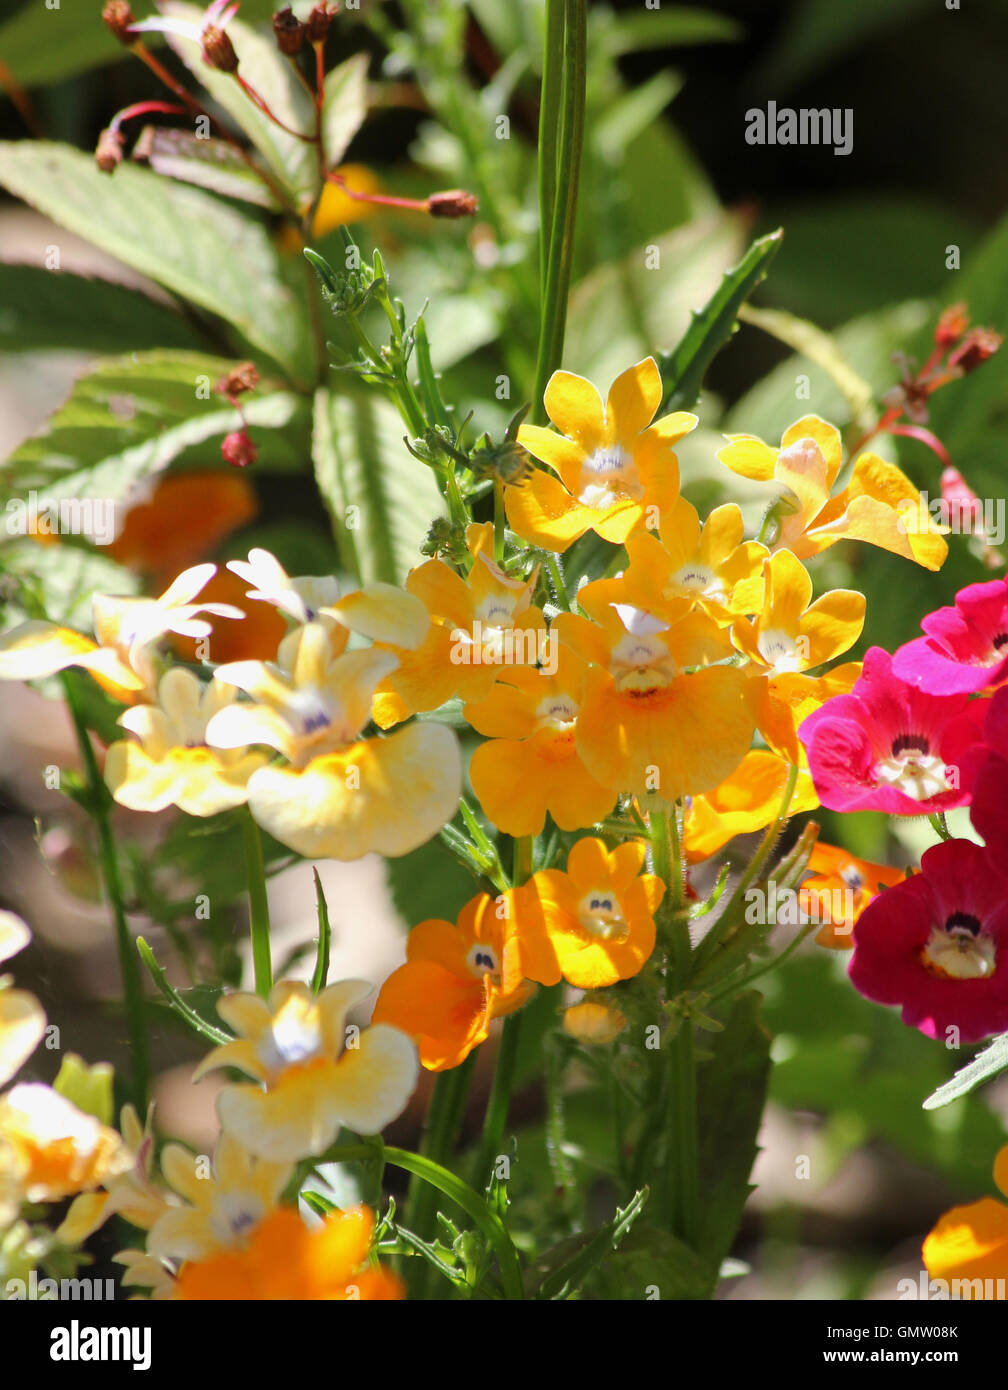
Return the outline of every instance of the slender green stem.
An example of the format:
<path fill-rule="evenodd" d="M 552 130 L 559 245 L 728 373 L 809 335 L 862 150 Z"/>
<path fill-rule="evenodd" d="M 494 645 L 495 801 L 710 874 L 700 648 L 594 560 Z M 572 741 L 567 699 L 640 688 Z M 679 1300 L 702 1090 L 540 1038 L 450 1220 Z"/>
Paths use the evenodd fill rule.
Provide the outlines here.
<path fill-rule="evenodd" d="M 258 826 L 246 807 L 242 819 L 243 840 L 249 900 L 250 929 L 256 993 L 265 999 L 272 989 L 272 968 L 270 938 L 270 917 L 261 841 Z"/>
<path fill-rule="evenodd" d="M 554 211 L 550 226 L 542 231 L 547 240 L 544 281 L 541 290 L 540 327 L 533 401 L 533 418 L 541 423 L 546 419 L 541 399 L 550 376 L 561 365 L 574 244 L 574 235 L 584 130 L 587 63 L 587 0 L 562 0 L 564 17 L 563 32 L 560 132 L 556 145 L 554 171 L 555 184 Z M 540 168 L 551 158 L 551 141 L 547 140 L 539 150 Z M 539 175 L 548 183 L 549 173 Z"/>
<path fill-rule="evenodd" d="M 90 793 L 88 808 L 98 833 L 100 861 L 105 894 L 113 914 L 119 966 L 124 995 L 132 1069 L 132 1096 L 140 1116 L 146 1114 L 149 1077 L 149 1050 L 145 1024 L 142 979 L 127 920 L 117 855 L 109 814 L 110 795 L 101 776 L 88 730 L 81 715 L 70 678 L 64 676 L 62 681 L 67 705 L 73 722 Z"/>
<path fill-rule="evenodd" d="M 450 1157 L 461 1123 L 476 1055 L 474 1050 L 460 1065 L 437 1074 L 420 1146 L 421 1156 L 435 1164 L 443 1166 Z M 427 1183 L 416 1178 L 410 1183 L 403 1224 L 422 1239 L 428 1239 L 433 1232 L 433 1220 L 436 1203 L 435 1190 Z M 425 1267 L 411 1264 L 408 1269 L 410 1292 L 415 1296 L 423 1292 L 427 1276 Z M 392 1152 L 386 1148 L 386 1157 Z"/>
<path fill-rule="evenodd" d="M 497 1256 L 506 1297 L 511 1300 L 522 1300 L 524 1296 L 520 1263 L 516 1249 L 501 1219 L 489 1207 L 484 1198 L 461 1179 L 427 1156 L 391 1146 L 384 1146 L 384 1157 L 387 1162 L 410 1173 L 428 1187 L 449 1197 L 471 1217 L 490 1242 Z M 366 1144 L 336 1145 L 326 1153 L 320 1161 L 337 1162 L 374 1158 L 374 1147 Z"/>
<path fill-rule="evenodd" d="M 688 1245 L 696 1249 L 699 1230 L 699 1177 L 696 1088 L 696 1073 L 691 1022 L 684 1019 L 669 1047 L 666 1131 L 670 1140 L 669 1162 L 670 1198 L 668 1215 L 673 1231 Z"/>
<path fill-rule="evenodd" d="M 546 566 L 554 587 L 558 604 L 566 611 L 570 611 L 571 606 L 560 561 L 556 555 L 546 552 Z"/>
<path fill-rule="evenodd" d="M 487 1106 L 475 1170 L 475 1182 L 480 1190 L 489 1182 L 490 1171 L 501 1152 L 514 1080 L 521 1033 L 522 1016 L 520 1012 L 508 1016 L 504 1019 L 496 1061 L 494 1078 Z"/>
<path fill-rule="evenodd" d="M 564 36 L 564 0 L 546 0 L 544 51 L 538 134 L 539 157 L 538 162 L 538 185 L 540 220 L 539 257 L 540 293 L 544 293 L 548 267 L 548 256 L 556 199 L 557 165 L 557 139 L 559 132 L 559 109 L 563 76 Z"/>

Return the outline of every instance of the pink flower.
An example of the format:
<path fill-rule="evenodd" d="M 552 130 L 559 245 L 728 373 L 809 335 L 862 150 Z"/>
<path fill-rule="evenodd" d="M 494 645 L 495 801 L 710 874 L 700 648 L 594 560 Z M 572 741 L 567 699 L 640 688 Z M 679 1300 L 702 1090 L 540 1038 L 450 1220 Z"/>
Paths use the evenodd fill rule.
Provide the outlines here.
<path fill-rule="evenodd" d="M 984 744 L 971 750 L 968 761 L 971 765 L 969 780 L 974 785 L 970 815 L 974 828 L 984 838 L 989 866 L 1002 875 L 1008 875 L 1008 689 L 1001 689 L 989 702 L 985 702 Z"/>
<path fill-rule="evenodd" d="M 840 811 L 875 810 L 904 815 L 930 814 L 965 804 L 970 799 L 959 770 L 960 759 L 972 745 L 981 742 L 982 702 L 969 702 L 967 695 L 937 696 L 926 694 L 894 677 L 890 655 L 876 646 L 866 654 L 861 675 L 849 693 L 828 700 L 801 724 L 798 733 L 806 749 L 817 796 L 825 807 Z"/>
<path fill-rule="evenodd" d="M 893 656 L 893 669 L 897 677 L 931 694 L 975 693 L 999 684 L 1008 678 L 1008 584 L 1003 579 L 968 585 L 957 594 L 954 607 L 942 607 L 921 620 L 925 635 L 904 645 Z"/>
<path fill-rule="evenodd" d="M 859 992 L 878 1003 L 902 1006 L 902 1020 L 932 1038 L 953 1036 L 947 1030 L 957 1029 L 956 1040 L 969 1044 L 1008 1030 L 1008 901 L 1004 882 L 990 871 L 983 848 L 966 839 L 938 843 L 923 854 L 920 873 L 880 893 L 863 912 L 854 929 L 854 952 L 848 974 Z"/>

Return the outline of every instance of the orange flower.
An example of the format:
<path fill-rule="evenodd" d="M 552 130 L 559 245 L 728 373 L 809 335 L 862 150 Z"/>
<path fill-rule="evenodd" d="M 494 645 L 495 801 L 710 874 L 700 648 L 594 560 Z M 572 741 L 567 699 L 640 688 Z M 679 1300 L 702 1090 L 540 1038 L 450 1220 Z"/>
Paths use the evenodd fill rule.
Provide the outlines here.
<path fill-rule="evenodd" d="M 467 701 L 483 700 L 506 667 L 535 664 L 547 632 L 541 610 L 530 603 L 538 581 L 538 566 L 526 580 L 511 578 L 493 560 L 493 525 L 486 523 L 467 527 L 467 544 L 474 563 L 465 580 L 441 560 L 433 559 L 412 570 L 404 583 L 408 593 L 423 601 L 432 622 L 422 645 L 412 650 L 379 642 L 398 657 L 398 664 L 378 689 L 372 715 L 380 727 L 387 728 L 417 712 L 434 710 L 457 694 Z"/>
<path fill-rule="evenodd" d="M 716 457 L 735 472 L 750 479 L 778 483 L 792 501 L 790 510 L 781 507 L 780 529 L 773 549 L 790 549 L 800 560 L 815 554 L 843 539 L 859 539 L 910 559 L 931 570 L 939 570 L 947 555 L 947 546 L 929 516 L 920 517 L 920 493 L 898 467 L 869 452 L 858 455 L 847 487 L 831 499 L 830 492 L 843 466 L 840 431 L 813 415 L 797 421 L 784 433 L 779 450 L 750 435 L 734 435 Z"/>
<path fill-rule="evenodd" d="M 669 516 L 679 494 L 679 468 L 672 445 L 697 426 L 697 416 L 680 411 L 652 423 L 664 391 L 655 359 L 649 357 L 626 370 L 613 382 L 604 405 L 596 388 L 586 379 L 565 371 L 554 372 L 542 397 L 548 415 L 560 434 L 538 426 L 522 425 L 517 441 L 558 476 L 536 469 L 522 485 L 505 488 L 506 517 L 515 532 L 533 545 L 561 553 L 589 530 L 616 544 Z"/>
<path fill-rule="evenodd" d="M 259 508 L 254 489 L 247 478 L 232 469 L 227 471 L 203 471 L 168 474 L 159 478 L 146 496 L 128 509 L 116 539 L 105 549 L 116 561 L 139 572 L 152 575 L 158 588 L 165 588 L 176 574 L 212 554 L 223 539 L 256 516 Z M 205 589 L 204 597 L 235 601 L 222 589 L 215 595 Z"/>
<path fill-rule="evenodd" d="M 602 820 L 613 808 L 617 793 L 602 786 L 587 770 L 576 748 L 576 732 L 589 667 L 573 651 L 557 644 L 557 668 L 554 674 L 531 668 L 512 668 L 503 674 L 484 700 L 467 704 L 463 713 L 472 726 L 491 740 L 475 749 L 469 770 L 473 788 L 490 820 L 502 831 L 513 836 L 535 835 L 542 831 L 547 811 L 562 830 L 576 830 Z"/>
<path fill-rule="evenodd" d="M 669 800 L 709 790 L 729 776 L 749 748 L 755 723 L 749 676 L 736 666 L 712 664 L 732 655 L 725 631 L 687 600 L 665 607 L 661 616 L 628 602 L 623 580 L 603 580 L 584 586 L 577 595 L 580 606 L 595 620 L 563 613 L 553 621 L 553 631 L 591 665 L 575 737 L 576 749 L 590 774 L 603 786 L 640 796 L 654 792 Z"/>
<path fill-rule="evenodd" d="M 729 777 L 709 793 L 691 798 L 684 825 L 684 837 L 687 860 L 690 864 L 699 863 L 713 855 L 736 836 L 764 829 L 779 814 L 789 771 L 788 761 L 767 750 L 751 750 Z M 800 771 L 788 810 L 790 816 L 813 808 L 818 804 L 811 776 L 807 771 Z"/>
<path fill-rule="evenodd" d="M 268 605 L 251 601 L 248 597 L 246 583 L 228 569 L 222 568 L 208 581 L 203 594 L 209 600 L 222 603 L 245 615 L 243 619 L 220 621 L 215 625 L 206 650 L 210 659 L 216 663 L 227 663 L 244 659 L 265 661 L 275 659 L 279 644 L 288 630 L 288 625 L 281 613 Z M 172 645 L 178 657 L 183 661 L 194 662 L 198 660 L 195 639 L 174 636 Z"/>
<path fill-rule="evenodd" d="M 174 1294 L 180 1300 L 303 1301 L 342 1300 L 400 1300 L 404 1295 L 402 1285 L 392 1273 L 378 1267 L 366 1267 L 375 1219 L 368 1208 L 362 1206 L 333 1212 L 315 1230 L 310 1229 L 292 1208 L 277 1208 L 257 1226 L 243 1248 L 223 1251 L 202 1260 L 184 1263 L 179 1273 Z"/>
<path fill-rule="evenodd" d="M 639 875 L 646 855 L 643 842 L 627 841 L 610 852 L 600 839 L 586 837 L 578 841 L 569 853 L 566 872 L 550 869 L 537 872 L 515 895 L 523 971 L 529 978 L 550 986 L 563 979 L 578 988 L 600 988 L 637 975 L 654 950 L 656 935 L 654 916 L 666 887 L 656 875 Z"/>
<path fill-rule="evenodd" d="M 952 1281 L 953 1295 L 961 1298 L 996 1297 L 996 1284 L 977 1293 L 974 1280 L 1008 1280 L 1008 1206 L 996 1199 L 984 1198 L 975 1203 L 955 1207 L 945 1213 L 924 1241 L 922 1251 L 924 1262 L 930 1276 Z M 1008 1196 L 1008 1147 L 1003 1147 L 998 1154 L 994 1166 L 994 1179 L 1001 1192 Z"/>
<path fill-rule="evenodd" d="M 428 919 L 412 929 L 407 942 L 407 963 L 392 973 L 381 989 L 371 1023 L 386 1023 L 402 1030 L 417 1042 L 421 1064 L 429 1070 L 440 1071 L 459 1065 L 471 1051 L 487 1038 L 492 1019 L 514 1012 L 524 1004 L 535 989 L 523 977 L 514 913 L 514 894 L 509 892 L 495 900 L 485 893 L 472 898 L 460 912 L 456 926 L 443 919 Z"/>
<path fill-rule="evenodd" d="M 624 1031 L 627 1025 L 627 1019 L 619 1010 L 595 1001 L 586 1000 L 566 1009 L 563 1018 L 563 1028 L 565 1033 L 583 1043 L 594 1046 L 601 1046 L 609 1044 Z"/>
<path fill-rule="evenodd" d="M 815 845 L 807 865 L 814 875 L 802 883 L 799 894 L 799 902 L 803 913 L 824 923 L 815 938 L 818 944 L 832 949 L 849 950 L 853 948 L 853 928 L 863 911 L 884 887 L 890 887 L 904 881 L 905 875 L 901 870 L 855 858 L 844 849 L 820 841 Z"/>

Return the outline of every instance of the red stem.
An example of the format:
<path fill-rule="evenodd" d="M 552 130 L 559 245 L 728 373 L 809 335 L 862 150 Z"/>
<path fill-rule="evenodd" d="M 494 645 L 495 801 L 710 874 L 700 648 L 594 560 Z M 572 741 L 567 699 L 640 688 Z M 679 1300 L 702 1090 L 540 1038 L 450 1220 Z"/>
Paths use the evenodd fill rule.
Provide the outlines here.
<path fill-rule="evenodd" d="M 317 134 L 306 135 L 290 127 L 274 114 L 266 102 L 237 71 L 233 75 L 244 93 L 263 114 L 277 126 L 290 135 L 307 143 L 317 143 Z"/>

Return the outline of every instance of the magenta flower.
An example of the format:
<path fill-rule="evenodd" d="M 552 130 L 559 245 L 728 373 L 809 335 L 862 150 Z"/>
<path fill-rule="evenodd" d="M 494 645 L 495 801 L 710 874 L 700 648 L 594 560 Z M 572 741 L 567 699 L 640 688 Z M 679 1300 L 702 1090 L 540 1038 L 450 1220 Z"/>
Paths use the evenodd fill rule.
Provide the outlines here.
<path fill-rule="evenodd" d="M 876 646 L 866 654 L 861 675 L 849 694 L 833 697 L 802 722 L 798 734 L 806 749 L 817 796 L 825 807 L 839 811 L 874 810 L 903 815 L 931 814 L 965 804 L 970 798 L 960 773 L 960 760 L 971 746 L 981 741 L 982 702 L 969 702 L 967 695 L 937 696 L 927 694 L 893 676 L 891 655 Z"/>
<path fill-rule="evenodd" d="M 952 840 L 935 845 L 923 854 L 920 873 L 881 892 L 862 913 L 853 931 L 854 952 L 849 969 L 850 979 L 861 994 L 878 1003 L 902 1006 L 902 1021 L 933 1038 L 950 1038 L 949 1029 L 958 1029 L 956 1041 L 977 1042 L 1008 1029 L 1008 900 L 1004 882 L 990 871 L 983 848 L 968 840 Z"/>
<path fill-rule="evenodd" d="M 991 868 L 1001 875 L 1008 875 L 1008 689 L 1002 689 L 986 704 L 986 718 L 983 729 L 984 741 L 980 747 L 972 749 L 968 758 L 968 783 L 974 784 L 970 815 L 973 826 L 985 841 L 987 857 Z"/>
<path fill-rule="evenodd" d="M 893 656 L 893 670 L 897 677 L 931 694 L 975 693 L 1002 683 L 1008 676 L 1008 584 L 1003 579 L 968 585 L 957 594 L 954 607 L 943 607 L 926 616 L 921 623 L 925 635 L 904 645 Z"/>

